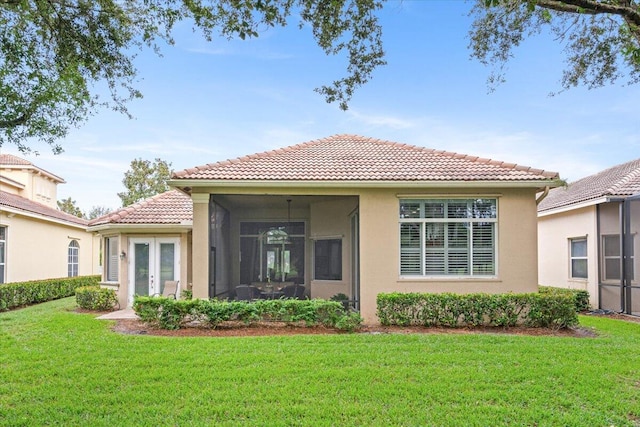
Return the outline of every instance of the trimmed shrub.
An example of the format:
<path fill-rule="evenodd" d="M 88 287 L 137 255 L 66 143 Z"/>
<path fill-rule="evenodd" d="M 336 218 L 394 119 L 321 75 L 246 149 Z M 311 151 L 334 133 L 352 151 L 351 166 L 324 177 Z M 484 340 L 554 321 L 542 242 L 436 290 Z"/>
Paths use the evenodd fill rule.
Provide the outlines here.
<path fill-rule="evenodd" d="M 76 289 L 75 293 L 78 306 L 84 309 L 98 311 L 104 311 L 113 310 L 117 307 L 119 307 L 117 296 L 115 290 L 102 288 L 98 286 L 84 286 Z"/>
<path fill-rule="evenodd" d="M 44 302 L 57 299 L 73 296 L 77 288 L 85 286 L 97 286 L 100 280 L 100 276 L 81 276 L 79 277 L 50 279 L 26 282 L 19 282 L 4 284 L 0 284 L 0 311 Z"/>
<path fill-rule="evenodd" d="M 416 325 L 429 327 L 434 326 L 454 327 L 493 326 L 510 327 L 520 325 L 535 327 L 566 328 L 578 323 L 573 296 L 532 293 L 528 294 L 461 294 L 443 293 L 439 294 L 419 293 L 384 293 L 377 296 L 377 315 L 382 325 L 394 325 L 405 326 Z"/>
<path fill-rule="evenodd" d="M 142 321 L 152 324 L 164 329 L 178 329 L 190 321 L 197 320 L 213 328 L 226 321 L 238 321 L 248 324 L 260 321 L 274 321 L 292 323 L 303 323 L 307 326 L 322 325 L 348 331 L 353 331 L 361 325 L 362 319 L 359 314 L 344 310 L 343 305 L 339 302 L 316 299 L 307 300 L 285 299 L 264 300 L 252 301 L 188 300 L 175 300 L 170 298 L 137 296 L 134 300 L 133 309 Z"/>
<path fill-rule="evenodd" d="M 544 286 L 539 286 L 539 292 L 543 294 L 560 295 L 569 295 L 574 299 L 576 312 L 584 312 L 590 310 L 591 308 L 589 301 L 589 292 L 585 290 L 571 289 L 554 287 Z"/>

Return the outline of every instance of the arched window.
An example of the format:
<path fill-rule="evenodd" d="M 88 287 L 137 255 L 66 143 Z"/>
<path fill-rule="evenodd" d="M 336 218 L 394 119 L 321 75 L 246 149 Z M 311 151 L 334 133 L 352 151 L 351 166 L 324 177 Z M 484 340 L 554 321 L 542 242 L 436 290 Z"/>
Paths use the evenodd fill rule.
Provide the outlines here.
<path fill-rule="evenodd" d="M 79 245 L 76 240 L 72 240 L 69 244 L 68 249 L 68 277 L 74 277 L 78 276 L 79 258 Z"/>

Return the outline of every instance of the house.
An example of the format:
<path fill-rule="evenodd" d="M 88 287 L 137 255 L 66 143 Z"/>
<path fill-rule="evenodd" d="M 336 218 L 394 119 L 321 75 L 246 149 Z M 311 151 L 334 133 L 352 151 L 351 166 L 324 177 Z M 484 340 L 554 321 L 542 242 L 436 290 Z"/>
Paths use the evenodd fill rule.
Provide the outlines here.
<path fill-rule="evenodd" d="M 62 178 L 38 167 L 26 160 L 10 154 L 0 154 L 0 283 L 34 280 L 61 277 L 98 274 L 98 250 L 99 240 L 86 230 L 88 221 L 57 210 L 57 185 L 65 183 Z"/>
<path fill-rule="evenodd" d="M 124 307 L 132 305 L 134 295 L 149 295 L 162 294 L 166 281 L 179 281 L 178 294 L 191 280 L 191 247 L 193 210 L 190 197 L 179 190 L 171 190 L 140 202 L 120 209 L 89 222 L 88 230 L 99 234 L 102 240 L 104 268 L 102 286 L 117 290 L 120 306 Z"/>
<path fill-rule="evenodd" d="M 553 286 L 587 290 L 590 294 L 592 307 L 624 312 L 630 314 L 640 314 L 640 287 L 634 272 L 639 271 L 639 262 L 634 254 L 640 251 L 640 239 L 636 236 L 640 230 L 640 158 L 610 168 L 572 183 L 566 187 L 553 189 L 538 207 L 539 261 L 539 275 L 541 284 Z"/>
<path fill-rule="evenodd" d="M 288 282 L 303 286 L 306 297 L 328 298 L 341 293 L 346 295 L 368 323 L 376 323 L 376 296 L 382 292 L 533 292 L 537 291 L 536 193 L 555 185 L 559 174 L 487 159 L 352 135 L 337 135 L 301 144 L 175 172 L 169 184 L 175 189 L 90 222 L 89 231 L 100 233 L 103 240 L 104 285 L 118 290 L 121 306 L 130 305 L 135 294 L 147 295 L 161 293 L 165 280 L 180 280 L 180 290 L 191 287 L 195 298 L 234 297 L 237 285 L 282 285 Z"/>

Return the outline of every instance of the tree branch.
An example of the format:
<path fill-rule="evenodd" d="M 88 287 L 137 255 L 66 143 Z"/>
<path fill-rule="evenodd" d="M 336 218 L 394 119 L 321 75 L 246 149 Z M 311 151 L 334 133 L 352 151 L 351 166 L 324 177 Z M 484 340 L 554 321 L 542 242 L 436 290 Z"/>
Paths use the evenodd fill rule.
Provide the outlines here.
<path fill-rule="evenodd" d="M 593 0 L 537 0 L 536 5 L 545 8 L 561 12 L 580 13 L 595 15 L 600 14 L 611 14 L 621 16 L 628 22 L 630 22 L 637 26 L 640 26 L 640 7 L 636 5 L 632 5 L 631 2 L 609 3 Z"/>

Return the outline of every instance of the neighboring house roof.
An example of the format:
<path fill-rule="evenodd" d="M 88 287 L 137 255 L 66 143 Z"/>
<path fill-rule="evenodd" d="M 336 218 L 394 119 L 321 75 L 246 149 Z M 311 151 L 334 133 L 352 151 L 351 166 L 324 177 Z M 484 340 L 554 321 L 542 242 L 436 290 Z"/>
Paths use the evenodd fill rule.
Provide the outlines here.
<path fill-rule="evenodd" d="M 33 169 L 59 183 L 65 183 L 64 179 L 56 175 L 36 166 L 28 160 L 9 154 L 0 154 L 0 168 L 17 169 Z"/>
<path fill-rule="evenodd" d="M 558 174 L 524 166 L 439 150 L 431 149 L 354 135 L 335 135 L 329 137 L 270 151 L 188 169 L 174 173 L 174 184 L 182 185 L 185 180 L 256 181 L 380 182 L 437 181 L 441 182 L 462 181 L 506 182 L 521 181 L 547 181 L 558 178 Z"/>
<path fill-rule="evenodd" d="M 37 216 L 46 219 L 71 223 L 75 225 L 85 226 L 89 223 L 87 220 L 52 208 L 42 204 L 17 195 L 11 194 L 4 191 L 0 191 L 0 210 L 12 211 L 25 214 L 29 216 Z"/>
<path fill-rule="evenodd" d="M 567 208 L 577 205 L 581 206 L 599 203 L 609 198 L 623 198 L 640 193 L 640 158 L 607 169 L 574 182 L 565 187 L 556 188 L 550 191 L 548 195 L 538 206 L 538 213 L 556 209 Z"/>
<path fill-rule="evenodd" d="M 191 224 L 193 217 L 193 210 L 192 201 L 189 196 L 178 190 L 170 190 L 129 206 L 122 208 L 103 216 L 90 221 L 89 226 L 134 224 L 175 225 Z"/>

